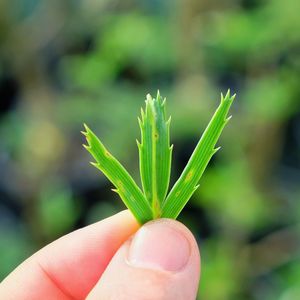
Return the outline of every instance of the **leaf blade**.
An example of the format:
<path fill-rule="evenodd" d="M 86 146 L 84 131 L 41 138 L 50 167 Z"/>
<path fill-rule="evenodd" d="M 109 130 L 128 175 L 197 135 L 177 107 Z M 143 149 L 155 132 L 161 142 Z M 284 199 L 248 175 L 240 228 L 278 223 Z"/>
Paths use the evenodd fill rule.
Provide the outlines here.
<path fill-rule="evenodd" d="M 170 147 L 170 118 L 168 121 L 166 118 L 165 106 L 166 102 L 164 102 L 158 91 L 157 97 L 153 99 L 150 95 L 147 95 L 146 106 L 145 113 L 142 109 L 141 118 L 139 122 L 141 133 L 141 143 L 138 143 L 140 164 L 140 173 L 144 192 L 153 210 L 153 218 L 157 218 L 161 216 L 161 207 L 168 191 L 171 168 L 171 163 L 172 147 Z"/>
<path fill-rule="evenodd" d="M 113 184 L 116 188 L 114 191 L 118 193 L 121 198 L 126 206 L 131 211 L 138 221 L 142 224 L 152 219 L 152 215 L 151 208 L 148 202 L 139 188 L 133 179 L 126 170 L 116 158 L 109 153 L 102 143 L 92 131 L 85 125 L 86 132 L 82 132 L 86 137 L 89 146 L 83 145 L 89 151 L 96 161 L 96 163 L 92 163 L 95 167 L 99 169 Z"/>
<path fill-rule="evenodd" d="M 180 177 L 174 185 L 166 199 L 163 205 L 162 212 L 162 217 L 171 218 L 176 218 L 179 214 L 192 195 L 198 187 L 198 183 L 205 170 L 205 169 L 213 155 L 219 150 L 219 148 L 215 149 L 215 146 L 222 131 L 231 117 L 227 118 L 227 114 L 236 95 L 230 96 L 230 91 L 229 89 L 225 97 L 221 93 L 221 102 L 207 127 L 192 154 Z"/>

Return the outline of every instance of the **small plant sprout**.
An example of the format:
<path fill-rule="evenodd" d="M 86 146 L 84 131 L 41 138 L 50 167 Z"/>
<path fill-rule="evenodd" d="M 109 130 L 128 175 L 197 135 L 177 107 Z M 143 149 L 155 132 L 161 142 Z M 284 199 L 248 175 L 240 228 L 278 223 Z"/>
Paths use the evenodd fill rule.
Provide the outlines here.
<path fill-rule="evenodd" d="M 96 161 L 92 164 L 101 171 L 112 183 L 115 187 L 114 191 L 119 194 L 124 203 L 133 214 L 139 223 L 143 224 L 150 220 L 163 217 L 176 219 L 179 214 L 195 191 L 198 187 L 198 183 L 208 164 L 213 155 L 221 148 L 214 148 L 223 129 L 229 120 L 228 112 L 236 94 L 231 96 L 229 89 L 225 97 L 221 93 L 221 102 L 193 152 L 188 162 L 181 175 L 168 194 L 171 168 L 171 159 L 173 146 L 170 145 L 170 124 L 171 118 L 166 116 L 166 99 L 163 99 L 158 91 L 156 98 L 152 98 L 148 93 L 146 100 L 145 110 L 141 109 L 141 117 L 138 118 L 141 134 L 141 140 L 137 142 L 139 153 L 139 157 L 140 173 L 142 185 L 142 191 L 138 186 L 130 175 L 117 159 L 109 152 L 93 132 L 85 125 L 85 132 L 82 132 L 86 137 L 88 145 L 83 146 L 89 151 Z"/>

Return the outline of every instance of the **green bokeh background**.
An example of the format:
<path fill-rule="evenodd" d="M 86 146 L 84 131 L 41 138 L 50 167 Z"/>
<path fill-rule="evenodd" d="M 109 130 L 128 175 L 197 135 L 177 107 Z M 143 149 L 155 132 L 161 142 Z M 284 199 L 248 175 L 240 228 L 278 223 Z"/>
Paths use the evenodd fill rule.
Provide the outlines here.
<path fill-rule="evenodd" d="M 33 252 L 63 234 L 106 217 L 125 208 L 116 194 L 110 191 L 111 185 L 103 175 L 89 165 L 90 156 L 80 145 L 85 141 L 81 133 L 83 121 L 89 125 L 139 182 L 138 153 L 135 140 L 139 135 L 137 116 L 147 93 L 156 94 L 157 88 L 168 100 L 168 113 L 172 115 L 171 138 L 174 147 L 171 184 L 178 177 L 220 99 L 220 92 L 229 89 L 238 94 L 232 110 L 233 117 L 219 143 L 223 148 L 212 161 L 200 183 L 200 187 L 179 218 L 193 231 L 200 245 L 202 260 L 202 274 L 198 299 L 211 300 L 261 300 L 300 300 L 300 54 L 299 0 L 231 0 L 227 1 L 207 0 L 118 0 L 1 0 L 0 5 L 0 280 Z"/>

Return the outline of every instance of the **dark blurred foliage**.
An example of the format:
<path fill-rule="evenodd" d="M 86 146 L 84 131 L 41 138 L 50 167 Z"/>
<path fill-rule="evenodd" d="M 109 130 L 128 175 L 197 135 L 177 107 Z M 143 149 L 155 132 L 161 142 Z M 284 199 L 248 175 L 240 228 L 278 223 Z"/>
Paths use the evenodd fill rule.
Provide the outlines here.
<path fill-rule="evenodd" d="M 202 277 L 199 294 L 207 300 L 240 299 L 291 300 L 300 299 L 300 86 L 300 43 L 299 0 L 231 0 L 227 1 L 205 0 L 166 1 L 150 0 L 65 0 L 1 0 L 0 6 L 0 279 L 5 277 L 20 262 L 43 245 L 72 230 L 103 218 L 124 208 L 117 196 L 110 191 L 111 185 L 103 175 L 89 165 L 90 156 L 81 146 L 84 140 L 80 133 L 83 122 L 87 123 L 138 180 L 138 163 L 135 139 L 139 134 L 136 117 L 148 91 L 155 95 L 158 88 L 168 99 L 168 111 L 172 116 L 171 136 L 174 147 L 172 183 L 176 180 L 218 103 L 221 91 L 225 92 L 229 88 L 238 94 L 232 112 L 234 117 L 221 138 L 222 151 L 216 155 L 201 181 L 201 186 L 180 216 L 180 220 L 191 228 L 199 242 L 202 254 Z"/>

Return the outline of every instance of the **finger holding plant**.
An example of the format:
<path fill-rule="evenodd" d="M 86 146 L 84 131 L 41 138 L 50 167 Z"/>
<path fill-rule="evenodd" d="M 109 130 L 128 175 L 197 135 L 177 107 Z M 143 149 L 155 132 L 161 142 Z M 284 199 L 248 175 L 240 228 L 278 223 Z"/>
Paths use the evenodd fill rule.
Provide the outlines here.
<path fill-rule="evenodd" d="M 166 114 L 166 99 L 163 99 L 158 91 L 156 99 L 147 94 L 145 110 L 141 109 L 141 118 L 138 119 L 141 132 L 141 140 L 137 142 L 139 153 L 140 173 L 143 191 L 140 189 L 131 176 L 121 164 L 104 146 L 94 133 L 85 125 L 85 132 L 82 132 L 86 137 L 88 145 L 83 146 L 89 151 L 96 161 L 93 165 L 99 169 L 112 183 L 115 187 L 114 191 L 117 192 L 124 203 L 133 214 L 140 224 L 143 224 L 150 220 L 163 217 L 176 219 L 179 214 L 195 191 L 198 187 L 198 183 L 212 157 L 220 148 L 215 148 L 222 131 L 229 120 L 228 113 L 231 105 L 235 97 L 235 94 L 231 96 L 229 89 L 225 97 L 221 93 L 221 102 L 193 152 L 187 164 L 182 173 L 168 194 L 171 168 L 172 145 L 170 147 L 170 123 L 171 119 Z"/>

